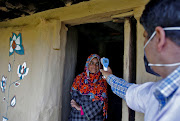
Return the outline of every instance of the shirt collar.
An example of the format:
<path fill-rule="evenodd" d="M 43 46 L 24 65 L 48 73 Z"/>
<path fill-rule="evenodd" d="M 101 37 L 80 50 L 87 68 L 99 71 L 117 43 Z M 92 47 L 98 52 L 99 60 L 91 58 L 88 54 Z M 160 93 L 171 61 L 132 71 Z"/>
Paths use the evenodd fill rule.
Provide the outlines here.
<path fill-rule="evenodd" d="M 175 70 L 173 72 L 160 82 L 155 91 L 155 94 L 159 94 L 164 96 L 166 98 L 170 96 L 171 94 L 175 92 L 180 85 L 180 66 Z"/>

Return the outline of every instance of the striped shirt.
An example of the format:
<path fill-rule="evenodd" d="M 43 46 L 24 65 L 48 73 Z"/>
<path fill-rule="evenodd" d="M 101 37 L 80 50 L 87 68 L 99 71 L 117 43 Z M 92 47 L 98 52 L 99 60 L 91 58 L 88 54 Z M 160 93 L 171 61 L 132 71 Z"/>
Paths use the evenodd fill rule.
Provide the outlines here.
<path fill-rule="evenodd" d="M 122 98 L 126 100 L 127 104 L 130 108 L 134 110 L 145 114 L 144 119 L 146 121 L 154 120 L 155 121 L 164 121 L 164 119 L 176 121 L 180 121 L 180 115 L 174 112 L 179 112 L 180 110 L 180 105 L 177 104 L 180 100 L 180 87 L 179 89 L 180 83 L 180 65 L 178 68 L 173 71 L 170 75 L 163 79 L 157 82 L 147 82 L 143 84 L 135 84 L 129 83 L 124 80 L 113 75 L 109 75 L 107 79 L 108 84 L 110 85 L 113 92 Z"/>
<path fill-rule="evenodd" d="M 112 90 L 115 94 L 119 96 L 125 100 L 126 100 L 126 92 L 128 88 L 133 84 L 131 83 L 129 83 L 122 79 L 115 76 L 111 74 L 107 77 L 107 81 L 109 85 L 110 85 Z"/>
<path fill-rule="evenodd" d="M 156 98 L 159 102 L 160 104 L 159 108 L 162 109 L 167 103 L 169 101 L 180 85 L 180 66 L 168 76 L 164 79 L 159 84 L 156 89 L 154 93 L 154 94 Z"/>

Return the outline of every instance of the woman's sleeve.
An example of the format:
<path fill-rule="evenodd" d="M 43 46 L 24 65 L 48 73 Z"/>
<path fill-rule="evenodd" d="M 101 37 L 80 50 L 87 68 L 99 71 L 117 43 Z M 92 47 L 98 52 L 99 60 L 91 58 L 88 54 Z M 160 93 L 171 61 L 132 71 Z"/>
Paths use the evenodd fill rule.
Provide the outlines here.
<path fill-rule="evenodd" d="M 82 105 L 81 98 L 80 100 L 81 96 L 78 91 L 74 90 L 73 89 L 71 93 L 71 97 L 74 101 L 75 99 L 75 101 L 80 107 Z"/>
<path fill-rule="evenodd" d="M 96 116 L 96 115 L 102 111 L 103 107 L 102 103 L 103 104 L 101 101 L 93 101 L 92 103 L 87 105 L 85 104 L 82 105 L 82 107 L 83 111 L 86 116 L 88 120 L 90 120 Z"/>
<path fill-rule="evenodd" d="M 81 99 L 80 101 L 81 96 L 81 94 L 80 96 L 78 89 L 79 91 L 79 83 L 81 82 L 77 81 L 79 77 L 80 79 L 80 76 L 78 76 L 74 79 L 71 89 L 71 93 L 70 91 L 71 95 L 71 99 L 75 100 L 77 104 L 81 106 Z"/>

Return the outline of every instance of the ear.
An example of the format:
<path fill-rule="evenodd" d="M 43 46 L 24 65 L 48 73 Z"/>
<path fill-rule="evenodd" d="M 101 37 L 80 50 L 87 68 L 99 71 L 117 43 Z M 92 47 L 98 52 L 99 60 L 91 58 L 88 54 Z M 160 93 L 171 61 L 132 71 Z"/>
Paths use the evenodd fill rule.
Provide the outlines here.
<path fill-rule="evenodd" d="M 165 31 L 164 31 L 162 27 L 158 26 L 157 28 L 156 26 L 155 32 L 156 30 L 157 44 L 157 48 L 158 52 L 161 52 L 164 47 L 166 43 Z"/>

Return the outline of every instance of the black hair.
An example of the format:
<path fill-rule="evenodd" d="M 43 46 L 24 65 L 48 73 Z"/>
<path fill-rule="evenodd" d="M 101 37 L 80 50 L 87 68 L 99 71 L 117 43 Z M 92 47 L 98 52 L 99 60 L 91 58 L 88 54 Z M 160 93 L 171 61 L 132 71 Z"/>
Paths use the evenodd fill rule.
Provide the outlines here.
<path fill-rule="evenodd" d="M 167 27 L 180 27 L 180 0 L 150 0 L 150 2 L 145 6 L 145 10 L 144 10 L 142 15 L 140 19 L 140 23 L 143 25 L 149 36 L 150 37 L 155 30 L 155 29 L 157 26 L 161 26 L 162 28 Z M 178 45 L 180 46 L 180 30 L 174 30 L 172 31 L 165 31 L 166 35 L 166 37 L 170 38 L 170 39 Z"/>

